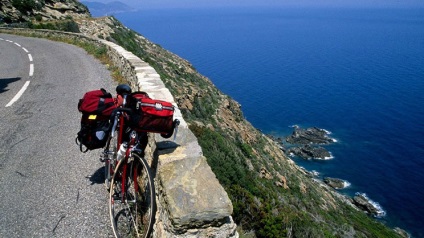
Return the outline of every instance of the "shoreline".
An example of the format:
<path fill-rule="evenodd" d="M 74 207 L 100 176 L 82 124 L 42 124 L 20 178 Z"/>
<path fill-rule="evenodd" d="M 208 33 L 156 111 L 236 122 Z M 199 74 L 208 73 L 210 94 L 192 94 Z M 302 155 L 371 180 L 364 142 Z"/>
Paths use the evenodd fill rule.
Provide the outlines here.
<path fill-rule="evenodd" d="M 331 131 L 324 129 L 315 127 L 311 127 L 304 129 L 297 125 L 289 126 L 295 129 L 292 134 L 283 138 L 270 135 L 267 135 L 270 139 L 279 145 L 281 150 L 288 156 L 291 158 L 295 158 L 304 159 L 310 161 L 328 161 L 335 158 L 329 150 L 328 152 L 330 156 L 318 157 L 302 157 L 303 154 L 294 152 L 293 148 L 298 149 L 299 144 L 291 144 L 294 142 L 299 142 L 306 144 L 300 149 L 310 149 L 305 153 L 309 154 L 313 154 L 312 151 L 316 148 L 322 148 L 321 146 L 329 145 L 333 143 L 338 143 L 337 139 L 329 137 L 332 133 Z M 309 175 L 313 179 L 320 182 L 320 185 L 326 186 L 330 190 L 342 196 L 353 206 L 371 215 L 376 218 L 381 218 L 386 216 L 386 212 L 379 203 L 371 199 L 363 192 L 355 192 L 355 196 L 351 197 L 349 195 L 342 193 L 342 190 L 352 186 L 350 182 L 344 179 L 327 177 L 321 177 L 319 171 L 315 170 L 310 171 L 300 165 L 294 161 L 301 171 Z M 324 143 L 315 143 L 317 142 L 326 142 Z M 319 145 L 321 147 L 315 147 Z"/>

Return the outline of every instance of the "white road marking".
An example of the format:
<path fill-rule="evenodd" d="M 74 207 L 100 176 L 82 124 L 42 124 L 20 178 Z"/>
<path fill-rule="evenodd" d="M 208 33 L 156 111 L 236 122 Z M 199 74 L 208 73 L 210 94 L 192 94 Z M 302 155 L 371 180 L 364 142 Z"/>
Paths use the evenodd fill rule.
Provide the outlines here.
<path fill-rule="evenodd" d="M 28 87 L 30 83 L 29 79 L 28 81 L 26 81 L 22 88 L 20 90 L 5 107 L 10 107 L 14 103 L 21 97 Z M 27 54 L 28 52 L 28 57 L 30 62 L 33 62 L 33 60 L 32 56 L 27 49 L 23 47 L 19 44 L 10 40 L 6 40 L 2 38 L 0 38 L 0 40 L 4 40 L 8 42 L 13 43 L 24 50 Z M 32 63 L 30 64 L 29 77 L 32 77 L 34 73 L 34 64 Z"/>
<path fill-rule="evenodd" d="M 30 64 L 30 67 L 29 76 L 32 77 L 34 72 L 34 64 Z"/>
<path fill-rule="evenodd" d="M 27 88 L 29 86 L 30 82 L 31 81 L 26 81 L 22 88 L 21 89 L 15 96 L 5 107 L 9 107 L 10 106 L 20 98 Z"/>

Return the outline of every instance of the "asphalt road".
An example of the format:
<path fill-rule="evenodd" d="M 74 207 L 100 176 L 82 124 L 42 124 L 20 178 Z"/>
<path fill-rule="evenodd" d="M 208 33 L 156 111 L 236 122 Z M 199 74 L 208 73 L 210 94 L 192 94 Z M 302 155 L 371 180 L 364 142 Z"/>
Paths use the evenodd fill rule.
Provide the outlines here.
<path fill-rule="evenodd" d="M 108 213 L 107 192 L 103 184 L 103 164 L 98 160 L 99 151 L 89 152 L 83 155 L 75 143 L 76 134 L 79 129 L 80 114 L 77 109 L 78 100 L 87 91 L 103 87 L 110 90 L 115 88 L 107 68 L 80 48 L 71 45 L 40 39 L 0 34 L 0 186 L 0 237 L 111 237 L 112 233 Z M 17 93 L 22 95 L 17 98 Z"/>

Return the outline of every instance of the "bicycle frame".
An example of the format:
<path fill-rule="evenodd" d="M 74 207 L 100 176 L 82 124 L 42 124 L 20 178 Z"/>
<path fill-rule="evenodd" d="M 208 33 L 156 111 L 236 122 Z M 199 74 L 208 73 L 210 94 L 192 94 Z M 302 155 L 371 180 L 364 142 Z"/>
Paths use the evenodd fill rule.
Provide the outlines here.
<path fill-rule="evenodd" d="M 109 183 L 115 171 L 114 171 L 116 167 L 119 162 L 117 159 L 117 153 L 121 146 L 123 142 L 125 124 L 124 120 L 125 112 L 118 109 L 114 115 L 112 127 L 109 134 L 109 138 L 106 146 L 101 156 L 100 161 L 105 163 L 105 177 L 108 189 L 109 187 Z M 109 148 L 114 145 L 110 143 L 115 136 L 117 136 L 116 149 L 115 151 Z M 128 146 L 124 157 L 125 161 L 130 156 L 129 152 L 129 148 Z M 125 107 L 126 101 L 126 94 L 124 97 L 124 101 L 123 105 L 121 109 Z M 109 157 L 112 155 L 112 158 Z"/>
<path fill-rule="evenodd" d="M 116 151 L 120 150 L 122 144 L 125 143 L 124 138 L 124 130 L 126 130 L 125 123 L 125 111 L 120 111 L 119 108 L 114 117 L 113 125 L 109 135 L 109 139 L 106 148 L 103 153 L 104 158 L 106 158 L 102 160 L 106 163 L 105 168 L 105 177 L 109 182 L 115 171 L 114 167 L 115 169 L 120 161 L 116 158 L 115 152 L 109 149 L 111 145 L 110 143 L 115 135 L 115 132 L 117 132 L 117 138 Z M 136 148 L 138 141 L 138 133 L 134 131 L 130 131 L 130 138 L 126 144 L 126 149 L 125 154 L 121 160 L 123 160 L 123 165 L 121 187 L 121 191 L 124 192 L 126 191 L 127 165 L 128 158 L 130 158 L 133 151 L 142 152 L 142 151 Z M 133 179 L 136 180 L 138 175 L 136 169 L 133 172 Z M 124 99 L 123 104 L 121 108 L 125 108 L 126 102 L 126 95 L 124 95 Z M 135 189 L 138 193 L 138 186 L 139 185 L 135 184 Z M 122 196 L 122 202 L 124 202 L 125 196 Z M 113 154 L 112 159 L 108 156 Z"/>
<path fill-rule="evenodd" d="M 109 210 L 113 231 L 116 237 L 126 237 L 127 232 L 139 237 L 147 238 L 153 229 L 155 206 L 155 192 L 153 179 L 149 164 L 144 157 L 144 149 L 147 145 L 147 132 L 140 132 L 131 128 L 131 124 L 127 124 L 132 115 L 134 109 L 127 107 L 127 96 L 132 92 L 128 88 L 117 86 L 118 100 L 120 95 L 124 99 L 121 106 L 115 109 L 112 114 L 110 120 L 110 126 L 106 146 L 99 160 L 105 163 L 105 182 L 106 186 L 109 191 Z"/>

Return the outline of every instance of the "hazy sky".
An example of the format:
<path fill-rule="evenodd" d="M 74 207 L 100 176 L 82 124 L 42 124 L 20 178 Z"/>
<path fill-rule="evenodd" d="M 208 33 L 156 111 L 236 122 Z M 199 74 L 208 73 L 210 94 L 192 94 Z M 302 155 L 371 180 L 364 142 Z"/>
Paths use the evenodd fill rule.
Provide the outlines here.
<path fill-rule="evenodd" d="M 368 7 L 420 7 L 424 7 L 424 0 L 85 0 L 87 1 L 110 2 L 115 1 L 119 1 L 131 6 L 143 8 L 157 8 L 180 7 L 195 7 L 218 6 L 262 6 L 266 5 L 271 6 L 335 6 L 350 6 L 361 7 L 359 6 Z"/>

